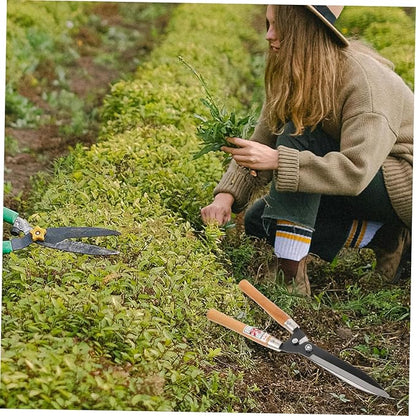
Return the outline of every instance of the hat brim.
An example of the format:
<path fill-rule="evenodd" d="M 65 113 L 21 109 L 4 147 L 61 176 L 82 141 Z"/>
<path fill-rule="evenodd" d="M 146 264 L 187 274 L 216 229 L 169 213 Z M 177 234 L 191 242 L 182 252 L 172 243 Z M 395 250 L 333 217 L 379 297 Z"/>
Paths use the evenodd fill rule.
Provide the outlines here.
<path fill-rule="evenodd" d="M 349 45 L 349 42 L 341 32 L 328 20 L 318 11 L 312 6 L 310 6 L 306 5 L 305 7 L 310 11 L 325 24 L 328 29 L 330 29 L 331 33 L 336 36 L 337 40 L 341 42 L 342 45 L 347 46 Z"/>

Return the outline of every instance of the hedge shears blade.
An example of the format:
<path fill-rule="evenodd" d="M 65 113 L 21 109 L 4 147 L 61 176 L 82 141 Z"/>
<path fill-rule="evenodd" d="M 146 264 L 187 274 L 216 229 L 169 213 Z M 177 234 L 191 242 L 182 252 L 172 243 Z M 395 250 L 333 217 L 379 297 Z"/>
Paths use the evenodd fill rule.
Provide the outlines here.
<path fill-rule="evenodd" d="M 369 375 L 326 351 L 311 343 L 299 326 L 292 318 L 267 298 L 246 280 L 242 280 L 239 284 L 240 289 L 253 300 L 280 325 L 291 333 L 291 337 L 287 341 L 283 342 L 264 331 L 243 323 L 214 309 L 210 309 L 207 314 L 208 319 L 244 336 L 249 339 L 259 344 L 276 351 L 281 352 L 300 354 L 344 381 L 357 388 L 368 393 L 386 398 L 390 398 L 389 394 L 373 379 Z"/>
<path fill-rule="evenodd" d="M 25 220 L 20 217 L 18 213 L 10 209 L 3 207 L 3 220 L 12 225 L 12 234 L 17 235 L 23 234 L 22 238 L 13 238 L 9 241 L 3 241 L 3 254 L 22 249 L 33 243 L 46 247 L 63 251 L 72 252 L 90 255 L 100 255 L 105 256 L 119 254 L 119 251 L 103 248 L 98 246 L 70 240 L 72 238 L 101 237 L 101 236 L 120 235 L 120 232 L 104 228 L 94 227 L 65 227 L 49 228 L 45 229 L 38 226 L 33 227 Z"/>

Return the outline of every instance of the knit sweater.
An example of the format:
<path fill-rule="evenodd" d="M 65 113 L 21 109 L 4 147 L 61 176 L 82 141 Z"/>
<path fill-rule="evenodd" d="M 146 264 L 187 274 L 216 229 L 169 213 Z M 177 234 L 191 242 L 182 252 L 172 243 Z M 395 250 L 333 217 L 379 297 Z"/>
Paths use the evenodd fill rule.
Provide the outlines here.
<path fill-rule="evenodd" d="M 309 151 L 300 151 L 282 146 L 278 146 L 278 169 L 274 171 L 260 171 L 257 177 L 250 175 L 247 169 L 239 167 L 233 160 L 214 191 L 215 195 L 223 192 L 232 194 L 234 198 L 233 212 L 241 212 L 247 205 L 254 191 L 270 182 L 274 174 L 274 183 L 278 191 L 316 193 L 332 195 L 343 195 L 356 196 L 366 188 L 381 167 L 383 171 L 386 188 L 395 212 L 407 227 L 411 228 L 412 206 L 413 123 L 414 107 L 414 97 L 411 90 L 396 73 L 384 64 L 366 54 L 348 47 L 344 80 L 337 96 L 339 110 L 322 124 L 322 129 L 340 143 L 340 151 L 329 153 L 322 157 L 317 156 Z M 274 147 L 277 139 L 267 126 L 262 112 L 254 132 L 250 139 Z"/>

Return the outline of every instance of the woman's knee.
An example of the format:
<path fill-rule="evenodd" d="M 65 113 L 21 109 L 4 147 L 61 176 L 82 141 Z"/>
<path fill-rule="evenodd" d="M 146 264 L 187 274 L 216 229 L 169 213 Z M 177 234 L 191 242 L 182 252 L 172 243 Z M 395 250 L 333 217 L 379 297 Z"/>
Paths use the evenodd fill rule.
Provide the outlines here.
<path fill-rule="evenodd" d="M 276 143 L 276 148 L 279 146 L 283 146 L 301 151 L 308 150 L 319 156 L 322 156 L 331 151 L 339 151 L 339 143 L 326 133 L 323 130 L 319 125 L 312 132 L 310 128 L 307 128 L 300 134 L 294 136 L 295 128 L 292 122 L 288 122 L 285 126 L 283 132 L 277 136 Z"/>

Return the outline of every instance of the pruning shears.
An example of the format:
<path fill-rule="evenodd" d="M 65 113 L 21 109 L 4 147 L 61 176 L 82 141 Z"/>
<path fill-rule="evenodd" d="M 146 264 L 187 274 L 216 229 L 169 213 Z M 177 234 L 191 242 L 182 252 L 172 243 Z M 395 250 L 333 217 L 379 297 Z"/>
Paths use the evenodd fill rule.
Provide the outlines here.
<path fill-rule="evenodd" d="M 368 393 L 380 396 L 386 398 L 390 398 L 389 394 L 380 387 L 378 383 L 365 373 L 345 361 L 340 359 L 310 342 L 305 334 L 291 317 L 261 293 L 252 285 L 246 280 L 242 280 L 239 284 L 239 288 L 248 296 L 253 300 L 269 315 L 284 328 L 292 334 L 289 339 L 283 342 L 264 331 L 243 323 L 214 309 L 210 309 L 207 314 L 208 319 L 244 336 L 249 339 L 259 344 L 276 351 L 280 352 L 300 354 L 344 381 L 357 388 Z"/>
<path fill-rule="evenodd" d="M 68 239 L 75 238 L 94 237 L 114 235 L 121 235 L 118 231 L 103 228 L 91 227 L 65 227 L 49 228 L 45 229 L 38 226 L 32 226 L 16 212 L 3 206 L 3 220 L 12 225 L 11 234 L 17 236 L 23 234 L 22 237 L 13 238 L 9 241 L 3 241 L 3 254 L 8 254 L 14 251 L 22 249 L 33 243 L 46 247 L 63 251 L 92 255 L 113 255 L 120 253 L 117 251 L 108 249 L 97 246 L 70 240 Z"/>

